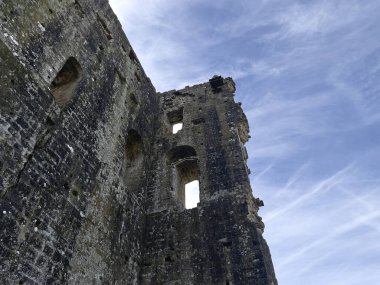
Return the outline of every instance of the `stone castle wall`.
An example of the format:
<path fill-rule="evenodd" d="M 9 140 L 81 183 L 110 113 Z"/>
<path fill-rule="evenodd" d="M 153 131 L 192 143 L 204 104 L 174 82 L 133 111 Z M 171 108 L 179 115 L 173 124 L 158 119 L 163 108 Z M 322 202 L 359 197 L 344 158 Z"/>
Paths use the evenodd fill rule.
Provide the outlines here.
<path fill-rule="evenodd" d="M 235 88 L 232 79 L 217 77 L 207 83 L 158 94 L 143 70 L 107 0 L 0 0 L 0 265 L 0 284 L 277 284 L 266 243 L 262 236 L 263 224 L 257 214 L 260 201 L 252 197 L 246 164 L 247 154 L 243 144 L 248 140 L 248 124 L 240 106 L 232 99 Z M 196 208 L 184 209 L 184 183 L 194 179 L 200 180 L 200 202 Z M 176 134 L 171 131 L 172 123 L 183 121 L 183 129 Z"/>

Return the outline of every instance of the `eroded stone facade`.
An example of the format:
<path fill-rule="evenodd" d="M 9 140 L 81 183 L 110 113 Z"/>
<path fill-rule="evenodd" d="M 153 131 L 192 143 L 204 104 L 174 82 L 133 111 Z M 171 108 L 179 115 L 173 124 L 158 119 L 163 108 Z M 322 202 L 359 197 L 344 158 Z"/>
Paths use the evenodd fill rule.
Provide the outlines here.
<path fill-rule="evenodd" d="M 0 0 L 0 229 L 0 284 L 273 284 L 277 284 L 268 248 L 262 236 L 263 224 L 257 214 L 261 201 L 253 198 L 246 165 L 247 153 L 244 146 L 249 137 L 248 124 L 240 105 L 234 102 L 235 85 L 231 78 L 214 77 L 208 83 L 158 94 L 143 70 L 107 0 Z M 200 182 L 200 201 L 196 208 L 185 209 L 185 183 L 196 179 Z M 173 135 L 172 124 L 183 122 L 182 130 Z"/>

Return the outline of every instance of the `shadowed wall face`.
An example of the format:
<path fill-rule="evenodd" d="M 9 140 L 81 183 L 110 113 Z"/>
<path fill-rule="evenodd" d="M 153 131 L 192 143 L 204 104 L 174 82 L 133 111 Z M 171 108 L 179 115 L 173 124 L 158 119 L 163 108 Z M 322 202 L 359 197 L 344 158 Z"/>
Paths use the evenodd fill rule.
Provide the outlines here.
<path fill-rule="evenodd" d="M 0 284 L 100 284 L 105 282 L 131 284 L 138 278 L 141 252 L 141 239 L 145 222 L 144 205 L 146 175 L 151 166 L 147 154 L 153 153 L 150 139 L 155 137 L 159 104 L 154 88 L 144 72 L 107 1 L 68 0 L 58 1 L 0 1 L 0 84 L 2 92 L 0 98 L 0 224 Z"/>

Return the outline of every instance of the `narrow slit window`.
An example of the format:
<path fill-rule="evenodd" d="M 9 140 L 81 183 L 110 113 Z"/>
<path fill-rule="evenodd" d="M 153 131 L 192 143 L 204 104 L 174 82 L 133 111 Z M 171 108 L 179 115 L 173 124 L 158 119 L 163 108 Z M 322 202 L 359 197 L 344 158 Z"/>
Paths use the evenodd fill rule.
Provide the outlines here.
<path fill-rule="evenodd" d="M 180 130 L 182 129 L 183 125 L 183 123 L 181 122 L 177 123 L 176 123 L 172 125 L 172 130 L 173 134 L 175 134 Z"/>
<path fill-rule="evenodd" d="M 199 196 L 199 180 L 195 180 L 186 184 L 185 185 L 185 208 L 188 209 L 195 208 L 199 202 L 200 201 Z"/>

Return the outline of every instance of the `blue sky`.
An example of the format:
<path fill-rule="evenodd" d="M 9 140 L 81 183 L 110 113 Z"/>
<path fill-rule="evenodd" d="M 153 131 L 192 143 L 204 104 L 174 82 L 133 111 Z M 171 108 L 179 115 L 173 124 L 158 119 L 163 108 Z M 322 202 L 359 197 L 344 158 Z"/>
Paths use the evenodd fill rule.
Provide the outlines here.
<path fill-rule="evenodd" d="M 264 200 L 265 206 L 260 211 L 266 225 L 264 236 L 269 243 L 278 280 L 280 285 L 380 285 L 380 75 L 380 0 L 355 1 L 257 0 L 143 0 L 109 0 L 117 15 L 146 72 L 159 92 L 207 81 L 214 74 L 233 77 L 237 85 L 236 100 L 241 102 L 250 124 L 252 138 L 247 145 L 250 156 L 248 163 L 252 172 L 251 179 L 254 195 Z"/>

